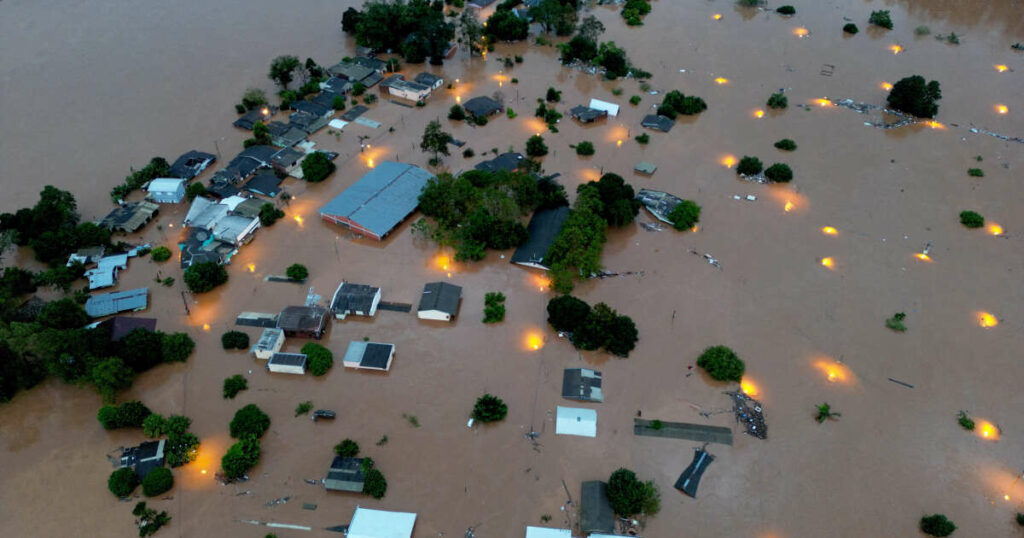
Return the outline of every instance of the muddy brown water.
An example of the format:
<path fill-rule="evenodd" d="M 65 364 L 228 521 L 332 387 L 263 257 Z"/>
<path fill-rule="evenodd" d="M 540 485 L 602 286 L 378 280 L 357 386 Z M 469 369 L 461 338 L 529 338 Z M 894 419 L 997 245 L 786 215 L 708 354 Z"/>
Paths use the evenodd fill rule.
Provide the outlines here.
<path fill-rule="evenodd" d="M 187 330 L 199 344 L 188 364 L 162 366 L 140 377 L 122 399 L 140 398 L 156 412 L 187 414 L 203 443 L 198 462 L 177 470 L 170 498 L 149 501 L 174 517 L 161 536 L 261 536 L 269 530 L 241 522 L 255 520 L 312 526 L 316 531 L 276 530 L 279 536 L 330 535 L 319 529 L 348 522 L 355 505 L 419 513 L 415 537 L 460 536 L 473 524 L 479 536 L 516 537 L 546 514 L 565 526 L 563 479 L 576 500 L 580 481 L 605 478 L 618 466 L 631 467 L 661 488 L 662 512 L 649 520 L 644 536 L 908 536 L 923 513 L 945 512 L 967 536 L 1012 536 L 1024 486 L 1012 480 L 1022 467 L 1019 397 L 1024 219 L 1019 181 L 1024 146 L 967 132 L 969 124 L 1012 136 L 1024 136 L 1023 57 L 1008 46 L 1024 39 L 1024 18 L 1013 2 L 890 2 L 895 30 L 867 28 L 868 13 L 884 4 L 836 1 L 804 6 L 788 18 L 723 2 L 660 0 L 642 28 L 627 28 L 610 7 L 593 10 L 635 62 L 653 73 L 652 88 L 703 95 L 710 108 L 642 147 L 631 141 L 657 96 L 645 95 L 637 108 L 626 101 L 639 92 L 636 81 L 607 82 L 558 66 L 554 48 L 500 45 L 486 60 L 459 55 L 436 72 L 460 84 L 437 93 L 424 110 L 377 103 L 366 116 L 384 124 L 376 131 L 353 123 L 337 138 L 322 131 L 313 140 L 340 154 L 338 171 L 324 184 L 284 183 L 295 196 L 285 220 L 259 234 L 230 264 L 228 286 L 190 300 L 191 316 L 184 315 L 178 267 L 133 260 L 117 289 L 151 286 L 151 315 L 164 331 Z M 265 68 L 273 55 L 291 53 L 329 65 L 353 49 L 336 24 L 347 3 L 92 1 L 74 5 L 16 0 L 0 6 L 0 58 L 2 211 L 31 204 L 44 183 L 72 190 L 86 219 L 109 211 L 108 190 L 134 166 L 194 148 L 232 157 L 246 134 L 232 128 L 232 105 L 247 86 L 270 87 Z M 543 163 L 571 189 L 605 171 L 619 172 L 634 184 L 697 200 L 704 208 L 698 233 L 647 232 L 634 225 L 611 233 L 602 261 L 609 270 L 644 274 L 585 282 L 575 293 L 590 302 L 605 301 L 637 322 L 641 342 L 627 361 L 577 352 L 548 329 L 536 274 L 511 266 L 492 251 L 484 263 L 441 269 L 436 248 L 413 239 L 407 222 L 383 243 L 355 239 L 316 218 L 319 207 L 383 159 L 427 165 L 417 141 L 427 121 L 437 118 L 479 156 L 445 158 L 450 170 L 468 169 L 493 147 L 503 151 L 546 129 L 531 114 L 548 85 L 563 90 L 562 112 L 593 97 L 621 103 L 621 116 L 587 128 L 563 118 Z M 0 514 L 7 536 L 133 536 L 131 506 L 105 492 L 109 453 L 140 440 L 138 431 L 105 432 L 94 419 L 100 400 L 92 391 L 50 381 L 0 407 Z M 316 292 L 328 297 L 341 279 L 380 285 L 387 301 L 416 303 L 423 282 L 442 278 L 465 287 L 460 317 L 450 325 L 419 322 L 410 314 L 380 311 L 374 320 L 335 321 L 323 343 L 335 352 L 336 366 L 323 378 L 271 375 L 246 354 L 220 350 L 219 338 L 240 311 L 274 311 L 305 299 L 306 286 L 262 282 L 295 261 L 308 265 Z M 748 375 L 765 406 L 770 434 L 765 442 L 737 434 L 735 447 L 709 446 L 716 457 L 693 500 L 671 488 L 690 459 L 695 443 L 632 436 L 633 416 L 732 426 L 729 413 L 700 416 L 729 406 L 723 386 L 688 368 L 706 345 L 730 345 L 747 361 Z M 942 82 L 941 128 L 872 129 L 853 111 L 813 103 L 824 96 L 884 104 L 882 85 L 916 72 Z M 605 373 L 605 402 L 599 405 L 597 439 L 554 436 L 553 413 L 560 399 L 561 369 L 590 365 Z M 221 486 L 211 478 L 229 444 L 227 424 L 236 408 L 255 402 L 273 417 L 260 461 L 247 483 Z M 353 437 L 388 477 L 384 499 L 326 493 L 302 480 L 324 476 L 335 442 Z M 451 103 L 498 91 L 520 116 L 473 128 L 443 119 Z M 789 187 L 744 184 L 720 160 L 748 154 L 791 164 L 797 176 Z M 347 371 L 339 363 L 348 341 L 366 338 L 397 344 L 395 363 L 388 375 Z M 485 391 L 506 399 L 510 416 L 498 425 L 466 428 L 472 402 Z M 169 208 L 134 239 L 174 245 L 185 208 Z M 1002 428 L 998 442 L 960 431 L 954 417 L 961 408 Z M 480 323 L 485 292 L 502 290 L 508 298 L 506 322 L 490 327 Z M 972 208 L 1007 230 L 1002 238 L 962 228 L 955 215 Z M 338 411 L 337 421 L 314 423 L 292 411 L 301 400 Z M 754 114 L 777 88 L 786 88 L 790 109 L 757 119 Z M 250 388 L 230 402 L 220 398 L 223 378 L 244 373 Z M 962 36 L 958 47 L 913 34 L 917 25 Z M 823 400 L 843 414 L 838 421 L 818 425 L 811 415 Z M 907 312 L 905 335 L 885 330 L 883 320 L 897 310 Z M 579 159 L 568 145 L 587 139 L 595 143 L 596 155 Z M 660 167 L 649 179 L 630 172 L 639 159 Z M 496 57 L 522 54 L 526 62 L 504 72 Z M 987 330 L 978 325 L 977 312 L 992 312 L 1002 323 Z M 789 155 L 771 146 L 785 136 L 800 146 Z M 863 30 L 853 38 L 840 33 L 846 16 Z M 838 360 L 846 374 L 829 383 L 827 371 Z M 179 280 L 169 289 L 152 282 L 158 273 Z M 532 428 L 541 433 L 537 450 L 522 436 Z M 720 272 L 689 250 L 719 258 Z M 372 148 L 360 155 L 358 135 L 370 135 Z M 912 257 L 931 242 L 930 263 Z M 541 350 L 530 349 L 529 334 L 543 337 Z M 981 180 L 965 175 L 975 165 L 986 170 Z M 286 495 L 290 502 L 268 508 L 266 502 Z M 402 414 L 416 415 L 421 427 L 411 427 Z"/>

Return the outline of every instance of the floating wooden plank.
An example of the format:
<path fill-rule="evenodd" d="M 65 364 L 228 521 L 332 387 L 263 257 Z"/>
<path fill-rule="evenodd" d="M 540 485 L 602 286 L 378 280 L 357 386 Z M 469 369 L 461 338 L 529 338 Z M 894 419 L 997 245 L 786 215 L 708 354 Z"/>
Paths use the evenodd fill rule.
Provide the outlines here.
<path fill-rule="evenodd" d="M 651 426 L 653 421 L 634 419 L 634 435 L 689 440 L 701 442 L 712 442 L 731 446 L 733 442 L 732 429 L 725 427 L 704 425 L 700 424 L 668 422 L 661 422 L 662 426 L 659 430 Z"/>
<path fill-rule="evenodd" d="M 378 304 L 378 309 L 382 310 L 402 312 L 411 312 L 412 306 L 411 304 L 402 303 L 384 302 L 383 301 Z"/>

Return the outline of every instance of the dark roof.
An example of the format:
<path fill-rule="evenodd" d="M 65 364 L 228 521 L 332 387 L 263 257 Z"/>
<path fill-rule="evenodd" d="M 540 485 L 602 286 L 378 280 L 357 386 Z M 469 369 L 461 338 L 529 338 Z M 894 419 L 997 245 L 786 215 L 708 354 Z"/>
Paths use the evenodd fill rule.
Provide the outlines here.
<path fill-rule="evenodd" d="M 580 521 L 581 529 L 584 533 L 610 533 L 614 531 L 615 515 L 610 503 L 607 493 L 607 483 L 600 481 L 587 481 L 582 483 L 581 502 L 581 517 Z"/>
<path fill-rule="evenodd" d="M 295 165 L 305 156 L 304 152 L 290 148 L 284 148 L 274 154 L 270 161 L 274 165 L 287 168 Z"/>
<path fill-rule="evenodd" d="M 277 327 L 287 332 L 296 332 L 318 334 L 322 333 L 327 321 L 327 309 L 315 305 L 313 306 L 290 306 L 283 309 L 279 316 Z"/>
<path fill-rule="evenodd" d="M 433 74 L 425 72 L 421 72 L 414 78 L 415 82 L 426 85 L 431 87 L 438 82 L 442 80 L 442 78 Z"/>
<path fill-rule="evenodd" d="M 258 161 L 265 164 L 269 164 L 271 158 L 278 150 L 278 149 L 268 145 L 253 145 L 243 150 L 236 158 L 241 157 L 247 157 Z"/>
<path fill-rule="evenodd" d="M 238 188 L 229 183 L 217 181 L 207 187 L 207 192 L 218 198 L 223 199 L 236 195 L 240 192 Z"/>
<path fill-rule="evenodd" d="M 113 210 L 97 224 L 98 226 L 114 230 L 119 230 L 129 233 L 134 232 L 146 224 L 155 215 L 159 213 L 159 204 L 145 201 L 130 202 L 118 207 Z"/>
<path fill-rule="evenodd" d="M 701 478 L 708 465 L 716 458 L 702 449 L 696 449 L 691 463 L 684 471 L 676 482 L 674 486 L 695 499 Z"/>
<path fill-rule="evenodd" d="M 369 86 L 365 81 L 377 73 L 374 70 L 350 61 L 348 62 L 343 61 L 327 68 L 328 73 L 334 77 L 349 81 L 353 83 L 361 81 L 364 85 Z"/>
<path fill-rule="evenodd" d="M 683 201 L 679 198 L 666 192 L 646 189 L 640 189 L 635 198 L 640 201 L 655 217 L 664 222 L 671 224 L 669 216 L 673 209 Z"/>
<path fill-rule="evenodd" d="M 269 115 L 264 115 L 261 109 L 257 108 L 249 111 L 244 114 L 235 121 L 233 125 L 240 128 L 248 130 L 252 130 L 257 122 L 263 121 L 269 117 Z"/>
<path fill-rule="evenodd" d="M 343 282 L 336 291 L 331 304 L 331 309 L 337 313 L 343 313 L 359 311 L 362 312 L 368 312 L 376 295 L 379 291 L 379 288 L 373 286 Z"/>
<path fill-rule="evenodd" d="M 356 105 L 351 108 L 343 114 L 342 113 L 341 119 L 349 122 L 353 121 L 364 113 L 368 111 L 367 107 L 363 105 Z"/>
<path fill-rule="evenodd" d="M 195 150 L 191 150 L 182 155 L 170 166 L 169 175 L 171 177 L 187 179 L 191 179 L 197 176 L 210 164 L 216 161 L 216 156 L 211 154 L 200 152 Z"/>
<path fill-rule="evenodd" d="M 345 94 L 351 87 L 352 83 L 346 80 L 336 77 L 330 77 L 329 79 L 321 83 L 321 88 L 326 92 L 331 92 L 339 94 Z"/>
<path fill-rule="evenodd" d="M 385 61 L 370 57 L 363 56 L 359 56 L 355 58 L 355 62 L 359 65 L 378 71 L 382 71 L 386 68 L 387 64 Z"/>
<path fill-rule="evenodd" d="M 307 133 L 311 134 L 320 128 L 323 125 L 316 125 L 323 120 L 323 116 L 318 115 L 303 111 L 295 111 L 289 117 L 290 125 Z"/>
<path fill-rule="evenodd" d="M 652 129 L 664 132 L 669 132 L 674 125 L 674 120 L 668 117 L 660 115 L 646 115 L 642 121 L 642 126 Z"/>
<path fill-rule="evenodd" d="M 389 77 L 384 78 L 380 85 L 381 88 L 388 88 L 392 86 L 396 82 L 404 79 L 404 75 L 396 73 L 388 76 Z"/>
<path fill-rule="evenodd" d="M 363 486 L 365 479 L 362 469 L 363 458 L 348 458 L 337 456 L 333 460 L 329 471 L 323 482 L 326 490 L 341 491 L 362 492 Z"/>
<path fill-rule="evenodd" d="M 513 171 L 519 168 L 522 164 L 525 157 L 518 152 L 502 153 L 493 159 L 479 163 L 474 168 L 478 170 L 490 172 L 505 171 Z"/>
<path fill-rule="evenodd" d="M 220 264 L 225 262 L 236 248 L 232 245 L 212 238 L 212 234 L 206 230 L 195 228 L 189 228 L 189 232 L 179 247 L 181 251 L 181 260 L 180 264 L 183 269 L 187 268 L 193 264 L 211 261 Z"/>
<path fill-rule="evenodd" d="M 320 209 L 320 216 L 336 222 L 346 221 L 364 229 L 380 238 L 385 236 L 418 207 L 420 194 L 424 187 L 432 176 L 430 172 L 413 165 L 389 161 L 381 163 Z"/>
<path fill-rule="evenodd" d="M 600 110 L 580 105 L 572 108 L 569 112 L 571 116 L 584 123 L 589 123 L 601 118 L 607 117 L 608 112 L 604 110 Z"/>
<path fill-rule="evenodd" d="M 434 282 L 425 284 L 418 310 L 423 311 L 435 310 L 443 312 L 453 316 L 457 313 L 461 297 L 462 287 L 444 282 Z"/>
<path fill-rule="evenodd" d="M 529 237 L 526 242 L 516 249 L 511 258 L 511 263 L 521 264 L 546 269 L 550 268 L 543 263 L 547 254 L 569 215 L 569 207 L 564 206 L 556 208 L 539 210 L 533 215 L 528 226 Z"/>
<path fill-rule="evenodd" d="M 242 180 L 242 174 L 237 169 L 223 169 L 214 173 L 209 180 L 211 184 L 220 183 L 236 183 Z"/>
<path fill-rule="evenodd" d="M 300 366 L 305 367 L 307 360 L 307 355 L 302 353 L 288 353 L 276 352 L 271 357 L 268 364 L 287 366 Z"/>
<path fill-rule="evenodd" d="M 110 329 L 110 339 L 113 341 L 118 341 L 123 337 L 132 331 L 140 328 L 150 332 L 154 331 L 157 324 L 157 320 L 153 318 L 130 317 L 122 316 L 116 316 L 100 323 L 100 327 L 105 327 Z"/>
<path fill-rule="evenodd" d="M 257 172 L 255 176 L 244 185 L 243 189 L 251 192 L 273 198 L 280 192 L 280 187 L 281 179 L 271 170 L 264 169 Z"/>
<path fill-rule="evenodd" d="M 334 99 L 337 97 L 343 97 L 343 93 L 325 90 L 311 99 L 310 102 L 319 106 L 321 106 L 333 111 L 334 109 Z"/>
<path fill-rule="evenodd" d="M 333 111 L 332 108 L 308 101 L 302 100 L 291 102 L 291 108 L 296 111 L 303 112 L 319 117 L 325 116 Z"/>
<path fill-rule="evenodd" d="M 394 347 L 394 345 L 369 342 L 366 345 L 360 364 L 365 367 L 372 368 L 383 369 L 387 367 L 389 358 Z"/>
<path fill-rule="evenodd" d="M 492 98 L 485 96 L 480 96 L 468 100 L 463 106 L 466 112 L 473 116 L 489 116 L 500 112 L 504 110 L 504 106 Z"/>
<path fill-rule="evenodd" d="M 583 401 L 599 402 L 603 401 L 602 386 L 602 374 L 594 370 L 581 368 L 564 369 L 563 380 L 562 395 L 564 398 Z"/>
<path fill-rule="evenodd" d="M 231 210 L 230 214 L 250 218 L 259 216 L 260 210 L 265 202 L 264 200 L 257 198 L 250 198 L 237 204 L 233 210 Z"/>
<path fill-rule="evenodd" d="M 121 461 L 121 467 L 131 467 L 140 478 L 144 478 L 150 471 L 164 466 L 164 451 L 166 440 L 160 440 L 158 441 L 147 441 L 140 444 L 139 446 L 126 448 L 122 450 Z"/>

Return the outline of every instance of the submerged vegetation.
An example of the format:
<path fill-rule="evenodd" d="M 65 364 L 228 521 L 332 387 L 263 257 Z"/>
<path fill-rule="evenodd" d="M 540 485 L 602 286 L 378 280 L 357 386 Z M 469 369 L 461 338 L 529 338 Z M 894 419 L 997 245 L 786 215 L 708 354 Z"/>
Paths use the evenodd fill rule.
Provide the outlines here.
<path fill-rule="evenodd" d="M 942 98 L 940 84 L 934 80 L 926 83 L 925 79 L 918 74 L 903 78 L 894 84 L 887 98 L 888 106 L 896 110 L 922 118 L 932 118 L 938 113 L 938 106 L 936 102 Z"/>
<path fill-rule="evenodd" d="M 727 347 L 722 345 L 718 345 L 706 348 L 697 360 L 697 365 L 707 371 L 711 378 L 718 381 L 733 381 L 737 382 L 741 381 L 745 368 L 745 364 L 734 351 Z"/>
<path fill-rule="evenodd" d="M 558 331 L 568 333 L 574 346 L 583 350 L 596 350 L 602 348 L 616 356 L 627 357 L 634 348 L 638 339 L 638 332 L 632 319 L 617 312 L 604 303 L 599 303 L 592 308 L 585 302 L 567 294 L 550 299 L 547 308 L 549 324 Z"/>
<path fill-rule="evenodd" d="M 886 327 L 895 331 L 900 332 L 906 332 L 906 327 L 903 322 L 907 314 L 900 312 L 895 314 L 890 318 L 886 319 L 885 324 Z"/>
<path fill-rule="evenodd" d="M 660 495 L 654 481 L 641 482 L 633 471 L 623 468 L 619 468 L 611 474 L 608 480 L 607 491 L 608 498 L 615 513 L 620 516 L 628 518 L 636 514 L 654 515 L 660 511 Z"/>

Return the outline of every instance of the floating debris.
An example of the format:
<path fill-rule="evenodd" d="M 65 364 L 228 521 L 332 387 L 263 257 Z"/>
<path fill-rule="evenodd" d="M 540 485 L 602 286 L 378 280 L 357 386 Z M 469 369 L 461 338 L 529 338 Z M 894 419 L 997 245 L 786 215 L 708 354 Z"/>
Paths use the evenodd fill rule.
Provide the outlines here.
<path fill-rule="evenodd" d="M 744 424 L 746 433 L 760 439 L 766 439 L 767 433 L 767 429 L 764 417 L 762 403 L 741 392 L 726 392 L 732 398 L 734 403 L 734 411 L 737 422 Z"/>

